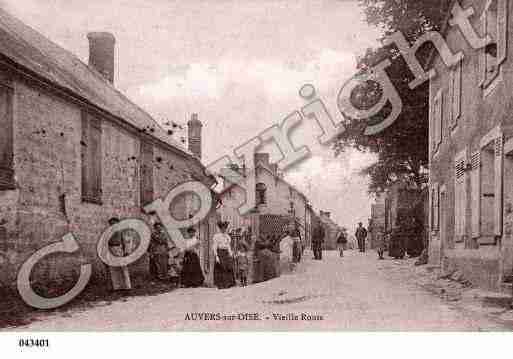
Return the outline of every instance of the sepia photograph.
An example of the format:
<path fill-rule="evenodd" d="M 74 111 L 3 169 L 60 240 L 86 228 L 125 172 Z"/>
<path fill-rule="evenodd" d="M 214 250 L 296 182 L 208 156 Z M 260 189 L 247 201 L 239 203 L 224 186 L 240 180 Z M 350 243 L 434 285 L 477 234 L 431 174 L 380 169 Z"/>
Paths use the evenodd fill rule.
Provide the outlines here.
<path fill-rule="evenodd" d="M 59 341 L 46 333 L 95 333 L 106 338 L 115 333 L 269 333 L 362 333 L 366 343 L 378 333 L 511 333 L 513 329 L 513 82 L 513 0 L 201 0 L 0 0 L 0 334 L 18 351 L 46 352 Z"/>

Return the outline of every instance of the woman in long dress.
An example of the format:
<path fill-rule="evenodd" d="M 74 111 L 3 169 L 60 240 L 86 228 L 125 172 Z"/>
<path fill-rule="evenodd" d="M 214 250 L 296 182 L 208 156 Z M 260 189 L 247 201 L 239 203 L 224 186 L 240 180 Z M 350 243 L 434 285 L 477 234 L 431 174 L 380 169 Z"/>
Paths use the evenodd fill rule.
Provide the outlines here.
<path fill-rule="evenodd" d="M 164 228 L 163 224 L 157 221 L 154 225 L 154 230 L 151 236 L 150 244 L 148 250 L 150 257 L 150 271 L 156 279 L 161 280 L 167 280 L 168 277 L 169 245 L 170 240 L 168 235 Z"/>
<path fill-rule="evenodd" d="M 183 264 L 181 274 L 181 283 L 183 287 L 198 287 L 204 284 L 204 277 L 199 258 L 196 249 L 199 244 L 199 240 L 196 236 L 196 230 L 193 228 L 189 228 L 187 231 L 190 237 L 187 243 L 184 255 Z"/>
<path fill-rule="evenodd" d="M 213 249 L 215 257 L 214 274 L 214 284 L 220 289 L 229 288 L 235 286 L 234 264 L 233 253 L 231 247 L 231 237 L 226 233 L 228 226 L 228 222 L 221 222 L 223 221 L 217 223 L 220 231 L 213 236 Z"/>
<path fill-rule="evenodd" d="M 116 291 L 121 290 L 127 290 L 131 289 L 131 282 L 128 267 L 126 266 L 117 266 L 119 267 L 108 266 L 111 282 L 112 290 Z M 114 233 L 108 242 L 109 251 L 115 256 L 119 257 L 123 257 L 127 255 L 125 248 L 124 234 L 118 231 Z M 110 227 L 118 223 L 119 223 L 119 219 L 115 217 L 108 220 Z"/>

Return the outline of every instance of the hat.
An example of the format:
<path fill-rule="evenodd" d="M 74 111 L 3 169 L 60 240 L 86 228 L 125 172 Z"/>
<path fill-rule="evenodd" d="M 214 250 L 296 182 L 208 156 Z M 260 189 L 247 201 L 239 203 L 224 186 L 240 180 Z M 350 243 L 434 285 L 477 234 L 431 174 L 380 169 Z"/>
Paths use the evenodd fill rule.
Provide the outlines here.
<path fill-rule="evenodd" d="M 229 224 L 229 222 L 227 221 L 219 221 L 218 220 L 217 225 L 220 229 L 223 228 L 227 228 Z"/>

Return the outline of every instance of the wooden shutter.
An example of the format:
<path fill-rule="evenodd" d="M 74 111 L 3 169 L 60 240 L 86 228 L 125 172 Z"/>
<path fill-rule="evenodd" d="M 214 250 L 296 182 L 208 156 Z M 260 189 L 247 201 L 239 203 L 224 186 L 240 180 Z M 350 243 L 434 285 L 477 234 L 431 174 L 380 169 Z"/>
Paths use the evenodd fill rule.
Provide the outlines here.
<path fill-rule="evenodd" d="M 82 196 L 83 200 L 87 200 L 90 196 L 89 179 L 89 165 L 90 160 L 89 151 L 89 120 L 86 112 L 82 112 L 81 121 L 82 126 L 81 149 L 82 179 Z"/>
<path fill-rule="evenodd" d="M 154 152 L 152 144 L 141 140 L 140 157 L 140 202 L 143 207 L 153 201 L 154 195 L 153 170 L 153 164 Z"/>
<path fill-rule="evenodd" d="M 497 64 L 500 65 L 505 61 L 507 57 L 508 45 L 508 35 L 509 5 L 509 0 L 495 0 L 498 2 L 497 5 Z"/>
<path fill-rule="evenodd" d="M 471 185 L 471 207 L 472 211 L 471 216 L 472 238 L 477 238 L 480 236 L 481 212 L 481 200 L 480 196 L 481 190 L 481 171 L 480 152 L 474 152 L 471 157 L 471 171 L 470 175 Z"/>
<path fill-rule="evenodd" d="M 482 47 L 482 48 L 478 50 L 478 86 L 483 87 L 486 81 L 487 70 L 486 65 L 486 47 Z M 487 35 L 487 11 L 484 11 L 479 22 L 478 21 L 478 26 L 483 37 Z"/>
<path fill-rule="evenodd" d="M 441 145 L 443 136 L 443 91 L 440 91 L 437 106 L 437 118 L 436 118 L 438 123 L 437 125 L 438 129 L 437 136 L 437 150 L 440 145 Z"/>
<path fill-rule="evenodd" d="M 504 143 L 502 134 L 497 138 L 495 139 L 495 143 L 494 178 L 494 233 L 497 237 L 502 235 L 503 219 L 503 147 Z"/>
<path fill-rule="evenodd" d="M 466 231 L 466 215 L 467 201 L 466 178 L 465 170 L 466 166 L 466 152 L 459 156 L 455 160 L 455 195 L 454 197 L 455 201 L 454 205 L 455 217 L 455 227 L 456 241 L 460 241 L 464 238 Z"/>
<path fill-rule="evenodd" d="M 452 102 L 450 120 L 450 128 L 452 129 L 457 126 L 458 120 L 461 114 L 461 102 L 462 80 L 462 61 L 461 59 L 451 72 L 451 100 Z"/>
<path fill-rule="evenodd" d="M 0 84 L 0 190 L 14 189 L 13 152 L 13 122 L 12 99 L 12 89 L 4 85 Z"/>
<path fill-rule="evenodd" d="M 82 114 L 82 135 L 81 148 L 82 170 L 82 197 L 84 201 L 96 203 L 101 203 L 102 191 L 102 155 L 101 136 L 102 132 L 101 127 L 101 121 L 93 117 L 84 111 Z"/>
<path fill-rule="evenodd" d="M 90 165 L 92 170 L 91 173 L 91 191 L 93 198 L 97 200 L 101 200 L 102 188 L 102 157 L 101 134 L 102 132 L 101 127 L 101 123 L 99 120 L 92 118 L 90 121 L 90 141 L 91 145 L 90 160 L 91 160 Z"/>
<path fill-rule="evenodd" d="M 439 184 L 435 183 L 432 188 L 432 201 L 431 199 L 432 207 L 432 230 L 437 231 L 439 228 Z"/>

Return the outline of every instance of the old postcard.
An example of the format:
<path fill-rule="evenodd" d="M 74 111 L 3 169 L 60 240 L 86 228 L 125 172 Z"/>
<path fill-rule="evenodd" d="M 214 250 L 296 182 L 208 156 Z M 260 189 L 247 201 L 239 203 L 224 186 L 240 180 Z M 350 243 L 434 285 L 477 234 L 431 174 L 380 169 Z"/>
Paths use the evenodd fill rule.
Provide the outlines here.
<path fill-rule="evenodd" d="M 370 332 L 511 331 L 513 327 L 513 96 L 508 84 L 513 78 L 513 3 L 508 0 L 258 0 L 136 0 L 130 1 L 0 0 L 0 329 L 4 334 L 25 333 L 16 338 L 19 348 L 46 348 L 52 343 L 38 332 L 222 332 L 303 331 Z"/>

